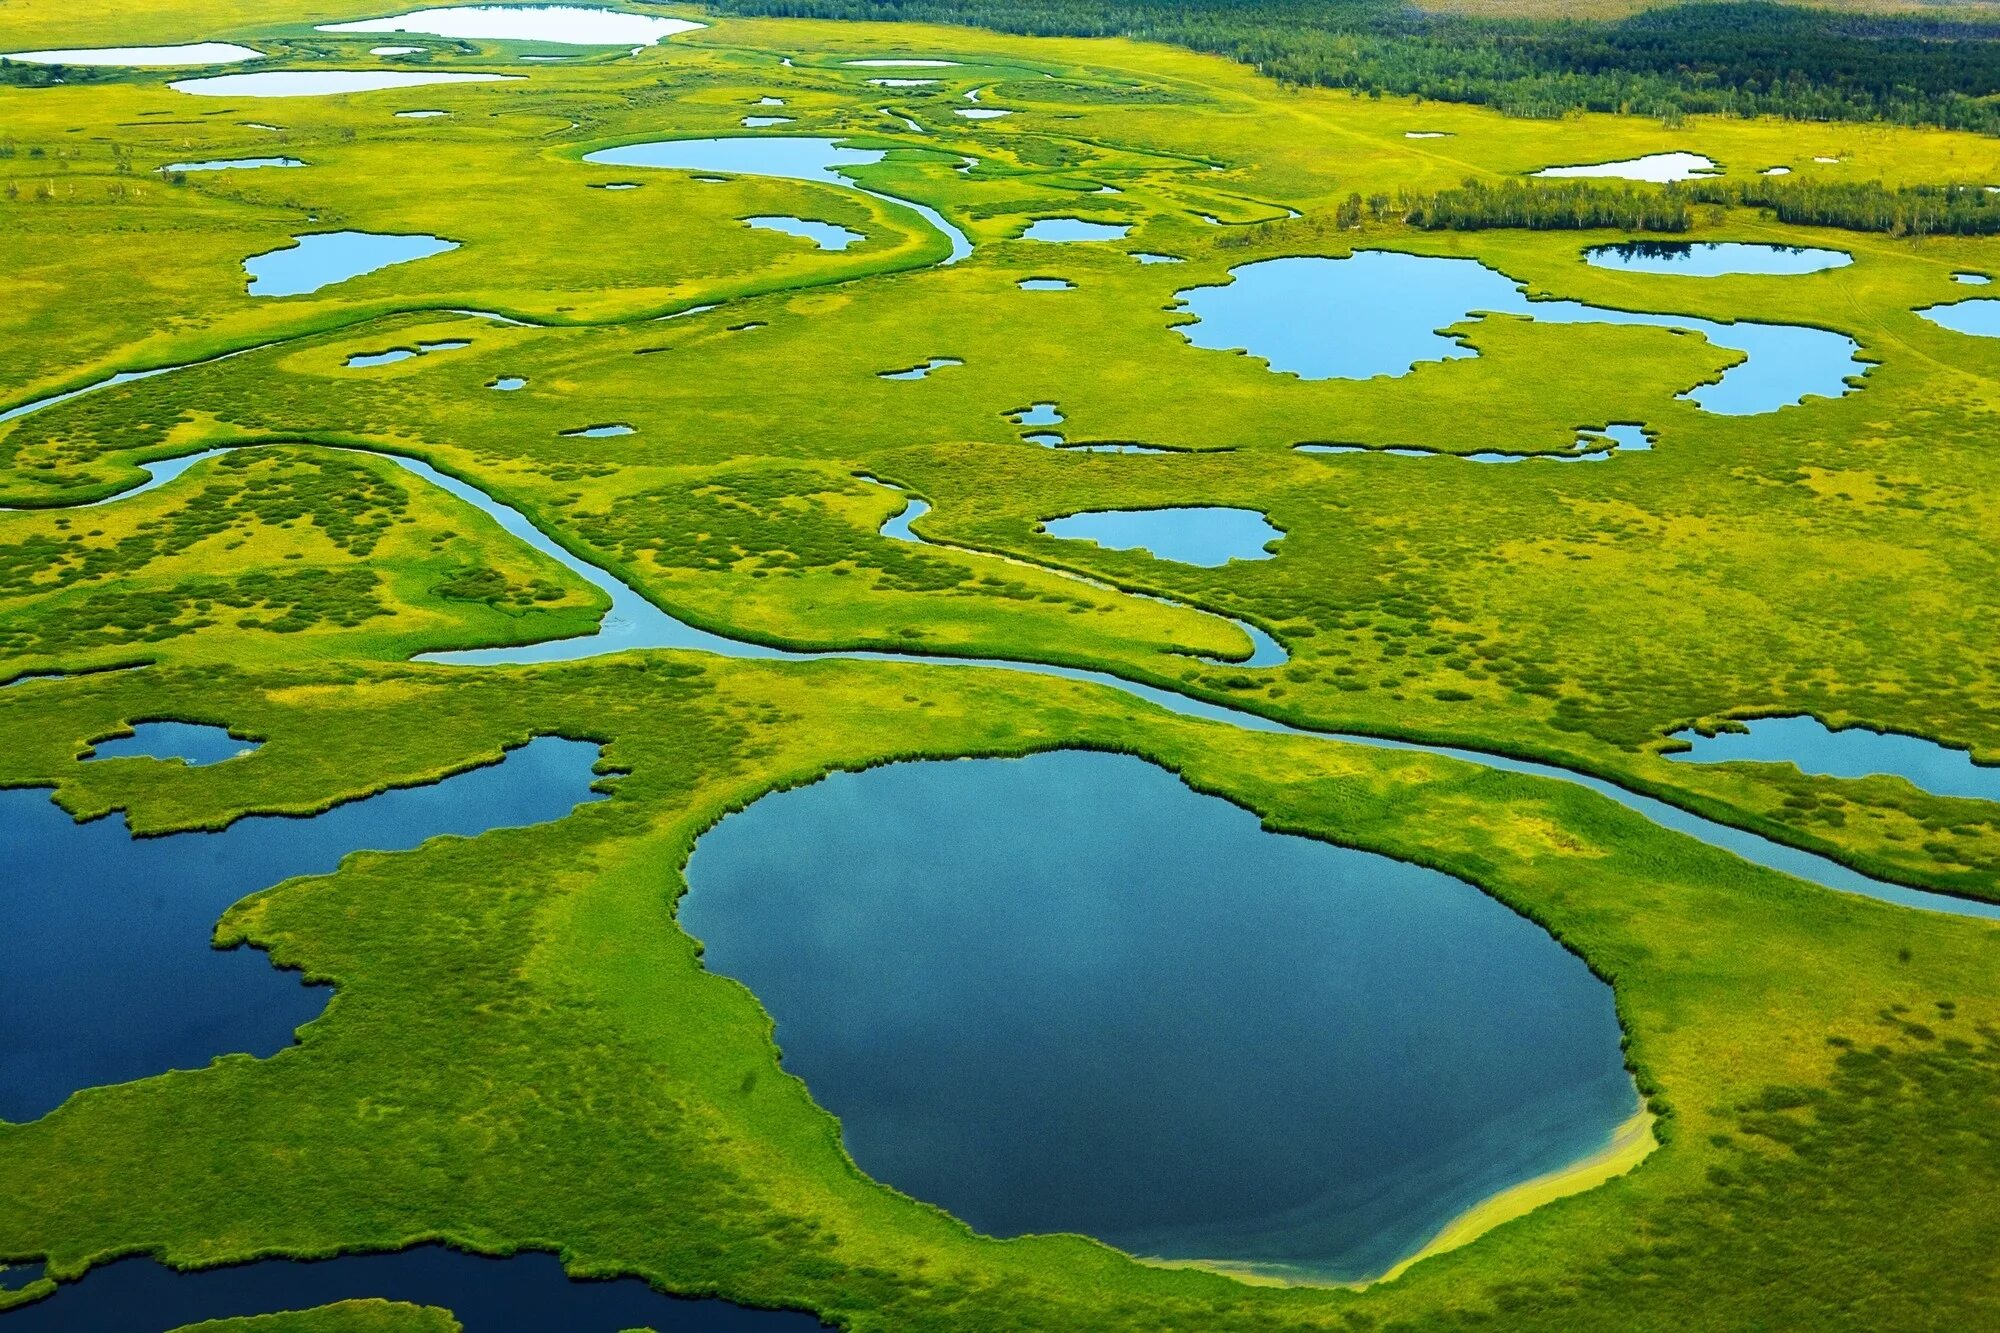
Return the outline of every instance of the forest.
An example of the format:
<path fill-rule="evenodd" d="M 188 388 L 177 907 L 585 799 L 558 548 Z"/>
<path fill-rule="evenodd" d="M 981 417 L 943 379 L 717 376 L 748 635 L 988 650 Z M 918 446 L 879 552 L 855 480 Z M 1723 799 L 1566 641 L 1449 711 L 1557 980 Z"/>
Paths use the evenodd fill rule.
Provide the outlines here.
<path fill-rule="evenodd" d="M 1236 59 L 1286 83 L 1486 105 L 1515 116 L 1554 118 L 1577 111 L 1630 113 L 1676 122 L 1686 114 L 1771 115 L 1800 120 L 1882 121 L 1992 132 L 2000 129 L 2000 109 L 1987 99 L 2000 88 L 2000 45 L 1991 42 L 1995 24 L 1912 16 L 1850 15 L 1775 3 L 1691 4 L 1649 11 L 1616 21 L 1497 20 L 1427 13 L 1378 0 L 1186 0 L 717 0 L 715 8 L 744 15 L 953 23 L 1039 36 L 1123 36 L 1167 42 Z"/>

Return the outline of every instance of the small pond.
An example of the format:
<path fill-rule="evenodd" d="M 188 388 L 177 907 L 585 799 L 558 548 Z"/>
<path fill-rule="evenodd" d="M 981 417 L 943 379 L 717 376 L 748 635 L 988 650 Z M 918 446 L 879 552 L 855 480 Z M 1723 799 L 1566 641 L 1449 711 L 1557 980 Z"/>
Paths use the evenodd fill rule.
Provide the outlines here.
<path fill-rule="evenodd" d="M 318 25 L 318 31 L 341 33 L 405 33 L 457 39 L 508 41 L 532 41 L 563 45 L 650 46 L 676 34 L 704 28 L 705 24 L 683 19 L 655 17 L 608 8 L 561 5 L 483 5 L 429 8 L 398 16 Z"/>
<path fill-rule="evenodd" d="M 524 377 L 516 376 L 501 376 L 492 381 L 487 387 L 500 391 L 507 392 L 517 391 L 525 387 L 528 381 Z"/>
<path fill-rule="evenodd" d="M 1630 159 L 1585 165 L 1552 166 L 1530 173 L 1536 177 L 1553 178 L 1611 178 L 1658 183 L 1686 180 L 1717 174 L 1717 163 L 1703 155 L 1684 151 L 1652 154 Z"/>
<path fill-rule="evenodd" d="M 865 80 L 870 85 L 888 88 L 907 88 L 938 85 L 939 80 L 934 78 L 902 78 L 880 77 Z"/>
<path fill-rule="evenodd" d="M 1140 1255 L 1245 1262 L 1293 1275 L 1349 1280 L 1382 1272 L 1479 1199 L 1599 1150 L 1637 1109 L 1609 989 L 1540 929 L 1458 879 L 1372 854 L 1264 831 L 1255 816 L 1135 757 L 1068 751 L 1017 759 L 894 764 L 765 797 L 702 836 L 689 862 L 680 922 L 705 945 L 705 966 L 747 984 L 774 1018 L 784 1063 L 840 1121 L 845 1146 L 868 1174 L 957 1215 L 985 1234 L 1079 1231 Z"/>
<path fill-rule="evenodd" d="M 370 272 L 457 249 L 459 243 L 428 235 L 391 235 L 348 230 L 295 236 L 295 245 L 247 257 L 243 265 L 249 276 L 248 293 L 253 296 L 276 297 L 306 294 Z"/>
<path fill-rule="evenodd" d="M 435 109 L 418 109 L 398 112 L 394 114 L 396 118 L 407 119 L 427 119 L 448 116 L 448 112 Z"/>
<path fill-rule="evenodd" d="M 248 47 L 222 42 L 204 42 L 178 45 L 61 49 L 0 53 L 0 58 L 23 63 L 86 66 L 157 67 L 224 64 L 263 58 L 264 53 Z"/>
<path fill-rule="evenodd" d="M 625 423 L 607 423 L 559 432 L 565 438 L 605 438 L 625 436 L 636 433 L 635 428 Z"/>
<path fill-rule="evenodd" d="M 1963 334 L 1984 337 L 2000 337 L 2000 299 L 1978 298 L 1919 309 L 1915 313 L 1938 326 Z"/>
<path fill-rule="evenodd" d="M 793 118 L 784 116 L 766 115 L 750 115 L 742 118 L 740 124 L 746 128 L 765 128 L 793 123 Z"/>
<path fill-rule="evenodd" d="M 1075 284 L 1065 279 L 1057 278 L 1030 278 L 1020 280 L 1016 285 L 1023 291 L 1055 291 L 1074 290 Z"/>
<path fill-rule="evenodd" d="M 1123 238 L 1131 229 L 1130 224 L 1113 224 L 1090 221 L 1072 217 L 1036 219 L 1022 233 L 1022 239 L 1046 242 L 1081 242 L 1114 240 Z"/>
<path fill-rule="evenodd" d="M 380 57 L 391 57 L 421 53 L 425 48 L 416 46 L 388 45 L 369 48 L 369 54 Z"/>
<path fill-rule="evenodd" d="M 1885 775 L 1900 777 L 1934 795 L 2000 802 L 2000 767 L 1976 764 L 1967 751 L 1901 733 L 1879 733 L 1860 726 L 1832 730 L 1810 715 L 1759 718 L 1738 724 L 1745 730 L 1723 730 L 1710 738 L 1691 728 L 1675 732 L 1672 739 L 1688 742 L 1692 749 L 1665 756 L 1673 761 L 1699 763 L 1755 762 L 1792 764 L 1806 774 L 1843 778 Z"/>
<path fill-rule="evenodd" d="M 93 743 L 82 759 L 101 760 L 136 757 L 180 762 L 190 766 L 207 766 L 250 754 L 258 748 L 258 742 L 233 737 L 226 727 L 166 720 L 134 722 L 131 735 L 111 737 Z"/>
<path fill-rule="evenodd" d="M 1147 252 L 1133 252 L 1132 257 L 1142 265 L 1171 264 L 1186 262 L 1180 257 L 1161 253 Z"/>
<path fill-rule="evenodd" d="M 950 68 L 959 66 L 959 62 L 937 59 L 881 58 L 883 59 L 862 59 L 843 61 L 845 66 L 858 68 Z"/>
<path fill-rule="evenodd" d="M 1010 110 L 994 108 L 963 108 L 952 111 L 954 115 L 967 120 L 980 121 L 995 120 L 1012 114 Z"/>
<path fill-rule="evenodd" d="M 865 239 L 865 234 L 835 224 L 792 216 L 774 215 L 749 216 L 742 220 L 752 228 L 772 231 L 811 241 L 820 250 L 843 251 L 852 245 Z"/>
<path fill-rule="evenodd" d="M 0 894 L 0 936 L 9 951 L 0 987 L 0 1120 L 27 1121 L 47 1113 L 75 1090 L 205 1065 L 216 1056 L 237 1051 L 265 1057 L 292 1043 L 294 1029 L 321 1013 L 328 991 L 301 987 L 296 973 L 278 972 L 260 950 L 210 948 L 213 925 L 227 907 L 249 893 L 297 875 L 328 873 L 353 849 L 403 850 L 444 832 L 464 835 L 561 818 L 579 803 L 600 798 L 589 790 L 596 746 L 544 737 L 510 753 L 503 762 L 462 773 L 430 786 L 400 789 L 339 805 L 314 817 L 251 816 L 223 830 L 134 839 L 116 817 L 78 824 L 39 788 L 0 790 L 0 863 L 9 866 L 17 891 Z"/>
<path fill-rule="evenodd" d="M 520 76 L 484 73 L 330 70 L 284 70 L 222 75 L 176 81 L 167 85 L 176 91 L 203 96 L 232 97 L 284 97 L 323 96 L 443 84 L 508 82 Z"/>
<path fill-rule="evenodd" d="M 301 159 L 279 156 L 275 157 L 257 157 L 169 163 L 157 169 L 160 173 L 176 173 L 265 168 L 294 168 L 306 165 Z"/>
<path fill-rule="evenodd" d="M 1034 427 L 1060 425 L 1066 419 L 1055 402 L 1035 402 L 1025 409 L 1006 414 L 1019 425 Z"/>
<path fill-rule="evenodd" d="M 419 341 L 415 347 L 398 347 L 375 353 L 356 353 L 347 357 L 343 366 L 353 369 L 367 368 L 397 363 L 435 352 L 464 349 L 472 344 L 466 340 Z"/>
<path fill-rule="evenodd" d="M 1306 443 L 1294 446 L 1297 452 L 1323 454 L 1374 454 L 1405 457 L 1452 458 L 1479 464 L 1511 464 L 1532 461 L 1563 463 L 1599 461 L 1619 453 L 1646 452 L 1652 449 L 1652 441 L 1641 424 L 1617 423 L 1604 428 L 1578 430 L 1574 450 L 1566 453 L 1522 453 L 1491 451 L 1457 454 L 1435 449 Z"/>
<path fill-rule="evenodd" d="M 850 189 L 915 212 L 947 237 L 952 247 L 945 264 L 956 263 L 972 253 L 971 239 L 931 207 L 861 186 L 849 177 L 855 169 L 882 163 L 890 150 L 852 148 L 832 138 L 801 136 L 735 136 L 722 138 L 661 140 L 596 151 L 586 155 L 583 161 L 600 165 L 667 169 L 701 173 L 724 172 L 825 183 Z"/>
<path fill-rule="evenodd" d="M 804 1313 L 754 1310 L 714 1299 L 700 1300 L 664 1296 L 639 1279 L 571 1280 L 554 1254 L 527 1250 L 504 1259 L 469 1254 L 435 1244 L 392 1252 L 348 1255 L 311 1262 L 279 1259 L 178 1273 L 146 1257 L 125 1258 L 101 1266 L 43 1300 L 0 1316 L 7 1333 L 77 1333 L 81 1330 L 147 1331 L 372 1298 L 450 1309 L 467 1333 L 611 1333 L 644 1326 L 666 1333 L 804 1333 L 824 1326 Z"/>
<path fill-rule="evenodd" d="M 1798 275 L 1846 267 L 1852 263 L 1852 255 L 1832 249 L 1737 242 L 1682 242 L 1636 241 L 1589 248 L 1583 253 L 1591 266 L 1646 273 L 1707 277 L 1729 275 Z"/>
<path fill-rule="evenodd" d="M 1952 282 L 1964 285 L 1982 286 L 1991 284 L 1991 278 L 1983 274 L 1968 272 L 1956 272 L 1951 275 Z"/>
<path fill-rule="evenodd" d="M 1307 379 L 1393 377 L 1408 374 L 1417 364 L 1477 356 L 1456 334 L 1438 332 L 1491 313 L 1524 316 L 1543 323 L 1638 325 L 1696 332 L 1716 346 L 1746 353 L 1747 359 L 1726 369 L 1717 382 L 1694 387 L 1680 396 L 1713 413 L 1741 415 L 1773 411 L 1813 395 L 1838 398 L 1851 391 L 1847 379 L 1867 373 L 1854 341 L 1841 334 L 1807 326 L 1713 321 L 1692 316 L 1621 311 L 1572 301 L 1528 299 L 1520 283 L 1474 260 L 1366 250 L 1338 259 L 1303 257 L 1260 261 L 1237 267 L 1227 285 L 1191 288 L 1175 294 L 1196 319 L 1176 329 L 1197 347 L 1246 351 L 1278 371 Z"/>
<path fill-rule="evenodd" d="M 1108 549 L 1144 551 L 1159 559 L 1214 568 L 1235 560 L 1267 560 L 1275 554 L 1265 548 L 1285 535 L 1256 510 L 1213 506 L 1193 506 L 1135 510 L 1086 511 L 1045 522 L 1040 529 L 1055 538 L 1090 541 Z"/>
<path fill-rule="evenodd" d="M 963 360 L 947 357 L 933 357 L 920 364 L 902 370 L 878 372 L 878 378 L 889 380 L 906 381 L 926 378 L 937 369 L 964 365 Z"/>

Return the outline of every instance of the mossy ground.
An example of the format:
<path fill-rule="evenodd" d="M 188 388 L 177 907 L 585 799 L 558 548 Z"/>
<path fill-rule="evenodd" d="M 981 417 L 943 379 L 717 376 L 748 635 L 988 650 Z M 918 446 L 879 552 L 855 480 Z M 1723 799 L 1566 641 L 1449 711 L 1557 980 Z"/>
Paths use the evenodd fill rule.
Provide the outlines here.
<path fill-rule="evenodd" d="M 1996 241 L 1908 241 L 1706 214 L 1694 235 L 1848 249 L 1852 267 L 1809 277 L 1678 280 L 1585 268 L 1578 251 L 1612 236 L 1331 229 L 1337 200 L 1675 148 L 1706 152 L 1740 176 L 1774 165 L 1895 182 L 2000 180 L 2000 146 L 1948 132 L 1754 122 L 1512 121 L 1473 109 L 1280 90 L 1239 66 L 1158 47 L 892 26 L 722 22 L 641 54 L 523 67 L 497 44 L 437 45 L 433 66 L 528 73 L 523 82 L 322 99 L 193 99 L 153 74 L 65 89 L 0 89 L 0 261 L 20 298 L 0 306 L 8 401 L 276 339 L 270 348 L 98 392 L 0 425 L 0 502 L 41 508 L 0 517 L 0 676 L 148 661 L 146 670 L 0 690 L 0 783 L 50 783 L 79 815 L 126 808 L 140 830 L 211 825 L 250 808 L 299 810 L 471 764 L 540 731 L 604 740 L 617 795 L 554 826 L 371 856 L 245 901 L 220 928 L 340 986 L 297 1050 L 82 1094 L 40 1122 L 1 1129 L 0 1254 L 47 1254 L 59 1274 L 135 1249 L 184 1263 L 445 1238 L 480 1250 L 555 1245 L 578 1267 L 825 1313 L 857 1328 L 1435 1326 L 1500 1318 L 1508 1327 L 1982 1326 L 1996 1319 L 1996 936 L 1986 926 L 1841 897 L 1754 869 L 1582 791 L 1451 762 L 1196 724 L 1083 685 L 930 665 L 754 664 L 667 653 L 491 672 L 399 665 L 415 651 L 577 634 L 603 611 L 597 592 L 371 451 L 405 452 L 477 481 L 688 620 L 770 643 L 1019 657 L 1092 665 L 1303 722 L 1551 757 L 1911 882 L 2000 897 L 1995 809 L 1908 786 L 1660 758 L 1667 732 L 1741 712 L 1810 711 L 2000 752 L 1991 434 L 2000 344 L 1937 329 L 1912 309 L 1977 293 L 1949 275 L 1996 268 Z M 1252 1289 L 1211 1274 L 1145 1268 L 1076 1238 L 991 1242 L 859 1176 L 829 1119 L 777 1065 L 765 1016 L 672 922 L 681 858 L 720 813 L 831 767 L 1069 744 L 1131 748 L 1289 828 L 1447 868 L 1545 924 L 1616 986 L 1634 1068 L 1662 1111 L 1663 1148 L 1638 1169 L 1364 1292 Z M 1858 392 L 1749 419 L 1709 416 L 1675 398 L 1735 355 L 1665 331 L 1478 320 L 1461 329 L 1480 355 L 1388 380 L 1299 382 L 1176 334 L 1172 295 L 1260 257 L 1368 247 L 1476 256 L 1543 293 L 1614 306 L 1823 325 L 1854 336 L 1875 364 Z M 867 182 L 941 209 L 978 244 L 959 266 L 913 213 L 831 186 L 590 167 L 581 155 L 614 142 L 727 133 L 767 94 L 806 132 L 900 148 Z M 1205 571 L 1038 535 L 1039 519 L 1082 509 L 1179 503 L 1260 508 L 1287 534 L 1275 560 Z M 326 67 L 369 66 L 368 40 L 175 4 L 92 17 L 29 1 L 0 13 L 0 47 L 229 37 Z M 435 231 L 462 248 L 294 299 L 247 297 L 240 262 L 302 230 Z M 73 763 L 82 742 L 138 715 L 223 722 L 268 739 L 255 756 L 214 770 Z M 1299 441 L 1549 452 L 1608 421 L 1646 421 L 1653 451 L 1571 466 L 1296 453 Z M 1071 441 L 1144 441 L 1166 455 L 1075 454 L 1022 443 L 1008 412 L 1055 400 Z M 1225 621 L 1115 590 L 1157 593 L 1256 622 L 1293 655 L 1276 671 L 1201 664 L 1248 650 Z M 880 90 L 842 60 L 916 54 L 963 60 L 933 91 Z M 141 498 L 65 510 L 138 480 L 135 461 L 248 444 Z M 1015 239 L 1031 217 L 1055 214 L 1133 223 L 1117 245 L 1050 246 Z M 827 218 L 868 237 L 839 255 L 740 224 L 763 212 Z M 929 499 L 923 534 L 1049 568 L 879 538 L 902 499 L 864 473 Z M 160 163 L 278 151 L 308 167 L 159 178 Z M 347 356 L 447 337 L 472 345 L 363 371 Z M 952 115 L 972 87 L 1014 116 L 976 124 Z M 937 355 L 965 362 L 909 383 L 879 377 Z M 637 432 L 593 441 L 561 432 L 609 420 Z M 1069 277 L 1073 292 L 1021 292 L 1023 276 Z"/>

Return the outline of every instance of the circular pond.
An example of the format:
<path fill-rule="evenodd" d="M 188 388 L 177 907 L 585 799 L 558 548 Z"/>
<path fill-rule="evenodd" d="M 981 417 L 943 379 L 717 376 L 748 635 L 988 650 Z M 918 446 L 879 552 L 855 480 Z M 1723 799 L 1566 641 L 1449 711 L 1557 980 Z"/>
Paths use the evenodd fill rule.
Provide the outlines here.
<path fill-rule="evenodd" d="M 841 1121 L 848 1150 L 866 1172 L 994 1235 L 1080 1231 L 1142 1256 L 1232 1261 L 1297 1276 L 1346 1280 L 1382 1272 L 1483 1197 L 1596 1152 L 1637 1109 L 1609 989 L 1543 931 L 1459 879 L 1372 854 L 1265 831 L 1255 816 L 1135 757 L 1067 751 L 1021 759 L 900 763 L 765 797 L 704 835 L 690 861 L 680 920 L 705 946 L 707 967 L 748 984 L 773 1016 L 784 1062 Z"/>

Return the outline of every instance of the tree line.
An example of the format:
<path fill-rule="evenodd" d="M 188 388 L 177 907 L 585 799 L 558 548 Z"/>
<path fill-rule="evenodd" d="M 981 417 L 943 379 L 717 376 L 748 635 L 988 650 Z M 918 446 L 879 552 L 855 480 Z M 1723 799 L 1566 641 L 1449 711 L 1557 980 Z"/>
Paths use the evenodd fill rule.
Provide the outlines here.
<path fill-rule="evenodd" d="M 958 23 L 1029 35 L 1124 36 L 1167 42 L 1234 58 L 1287 83 L 1489 105 L 1515 116 L 1554 117 L 1582 110 L 1654 115 L 1670 122 L 1689 114 L 1770 115 L 1803 120 L 1890 121 L 2000 133 L 2000 41 L 2000 24 L 1917 16 L 1851 15 L 1764 2 L 1679 5 L 1614 21 L 1491 19 L 1428 13 L 1390 0 L 713 0 L 720 10 L 752 15 Z"/>

